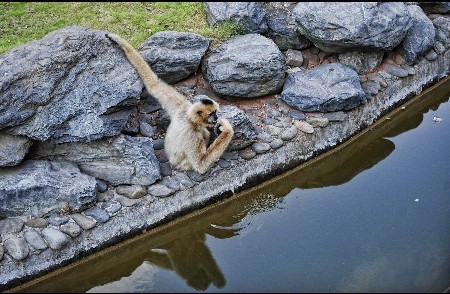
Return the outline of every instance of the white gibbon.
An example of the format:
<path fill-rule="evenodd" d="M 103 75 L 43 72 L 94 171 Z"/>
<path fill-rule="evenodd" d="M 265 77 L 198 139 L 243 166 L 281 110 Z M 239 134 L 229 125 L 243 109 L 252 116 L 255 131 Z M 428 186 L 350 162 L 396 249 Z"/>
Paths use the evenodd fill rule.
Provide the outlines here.
<path fill-rule="evenodd" d="M 166 154 L 171 165 L 176 168 L 182 170 L 194 170 L 201 174 L 205 173 L 221 156 L 228 146 L 234 134 L 233 128 L 227 119 L 218 119 L 217 112 L 219 108 L 219 104 L 206 96 L 193 103 L 171 86 L 160 80 L 147 63 L 135 48 L 122 38 L 112 33 L 107 33 L 106 37 L 118 44 L 125 54 L 127 58 L 134 67 L 142 80 L 148 92 L 159 101 L 163 109 L 167 111 L 171 120 L 166 133 L 164 146 Z M 208 147 L 211 132 L 207 129 L 214 129 L 218 136 Z"/>

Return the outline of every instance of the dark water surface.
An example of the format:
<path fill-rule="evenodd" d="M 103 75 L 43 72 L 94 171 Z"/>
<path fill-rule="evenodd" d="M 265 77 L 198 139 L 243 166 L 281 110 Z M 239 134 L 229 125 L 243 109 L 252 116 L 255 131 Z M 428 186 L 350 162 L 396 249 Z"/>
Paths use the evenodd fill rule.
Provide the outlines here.
<path fill-rule="evenodd" d="M 449 292 L 450 275 L 450 84 L 448 78 L 446 83 L 431 91 L 426 91 L 422 97 L 395 114 L 349 144 L 297 169 L 236 197 L 131 240 L 75 265 L 24 290 L 38 292 L 299 292 Z"/>

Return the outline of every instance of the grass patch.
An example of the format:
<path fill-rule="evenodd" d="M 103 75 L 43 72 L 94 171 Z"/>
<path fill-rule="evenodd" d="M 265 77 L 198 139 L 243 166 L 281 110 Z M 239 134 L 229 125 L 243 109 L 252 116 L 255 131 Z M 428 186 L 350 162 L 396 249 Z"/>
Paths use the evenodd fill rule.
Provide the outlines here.
<path fill-rule="evenodd" d="M 213 46 L 224 40 L 241 33 L 239 26 L 234 22 L 228 22 L 213 27 L 209 27 L 206 20 L 206 15 L 202 2 L 0 2 L 0 54 L 29 41 L 40 39 L 52 31 L 71 25 L 79 25 L 96 30 L 103 30 L 115 33 L 123 37 L 137 48 L 154 33 L 165 30 L 195 33 L 212 39 Z"/>

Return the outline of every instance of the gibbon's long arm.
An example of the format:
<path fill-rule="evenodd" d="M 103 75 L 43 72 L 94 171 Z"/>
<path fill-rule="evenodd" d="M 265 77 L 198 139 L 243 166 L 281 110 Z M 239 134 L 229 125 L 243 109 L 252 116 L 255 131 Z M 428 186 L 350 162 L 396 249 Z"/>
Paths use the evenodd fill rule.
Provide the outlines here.
<path fill-rule="evenodd" d="M 126 55 L 128 59 L 138 73 L 144 84 L 148 92 L 157 99 L 161 105 L 168 113 L 172 117 L 175 112 L 180 109 L 181 106 L 189 102 L 185 96 L 184 96 L 171 86 L 160 80 L 156 74 L 152 70 L 148 64 L 143 58 L 138 51 L 125 40 L 116 34 L 108 33 L 105 35 L 111 40 L 119 45 Z"/>
<path fill-rule="evenodd" d="M 234 134 L 234 132 L 231 126 L 227 120 L 223 119 L 219 120 L 221 127 L 221 133 L 207 149 L 205 144 L 201 144 L 197 150 L 187 150 L 187 155 L 192 165 L 195 170 L 202 174 L 206 172 L 213 164 L 214 162 L 218 161 L 220 157 L 224 152 L 228 146 Z"/>

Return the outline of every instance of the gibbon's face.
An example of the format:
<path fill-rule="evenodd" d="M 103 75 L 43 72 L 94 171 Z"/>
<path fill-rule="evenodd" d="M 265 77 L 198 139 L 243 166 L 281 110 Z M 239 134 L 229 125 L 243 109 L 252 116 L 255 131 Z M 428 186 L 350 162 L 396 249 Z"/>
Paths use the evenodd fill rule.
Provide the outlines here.
<path fill-rule="evenodd" d="M 217 102 L 214 101 L 208 98 L 202 98 L 194 104 L 195 111 L 198 121 L 199 122 L 200 122 L 208 127 L 214 127 L 217 122 L 218 118 L 217 113 L 218 106 Z"/>

